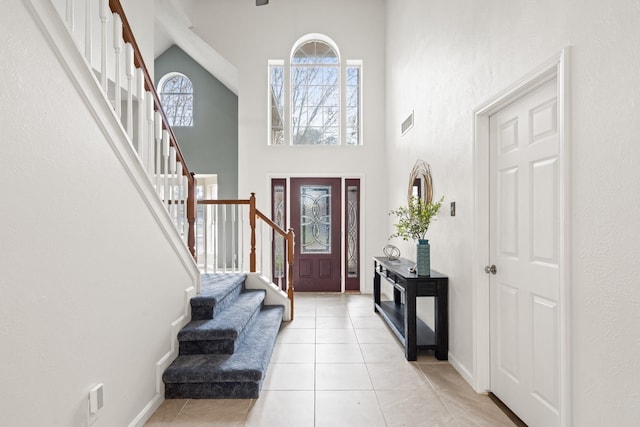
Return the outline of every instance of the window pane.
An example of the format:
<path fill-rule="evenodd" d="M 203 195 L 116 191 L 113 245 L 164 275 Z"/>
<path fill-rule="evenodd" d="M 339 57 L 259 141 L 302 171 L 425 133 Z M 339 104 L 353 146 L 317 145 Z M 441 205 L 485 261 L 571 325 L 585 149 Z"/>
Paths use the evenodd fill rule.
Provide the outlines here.
<path fill-rule="evenodd" d="M 340 69 L 337 52 L 329 45 L 321 41 L 315 40 L 305 43 L 296 49 L 292 58 L 291 77 L 292 144 L 335 144 L 340 142 L 337 137 L 339 134 L 338 123 L 340 99 L 339 80 Z"/>
<path fill-rule="evenodd" d="M 358 228 L 358 220 L 359 216 L 358 209 L 358 186 L 348 186 L 347 191 L 347 234 L 346 238 L 347 254 L 347 271 L 348 277 L 358 277 Z"/>
<path fill-rule="evenodd" d="M 284 143 L 284 67 L 281 65 L 270 65 L 270 116 L 271 136 L 270 143 L 274 145 L 280 145 Z"/>
<path fill-rule="evenodd" d="M 274 270 L 273 274 L 275 278 L 280 278 L 284 277 L 285 259 L 285 244 L 284 239 L 279 233 L 274 233 L 275 236 L 274 241 Z M 274 221 L 280 228 L 284 229 L 285 205 L 285 190 L 283 185 L 274 185 L 273 195 L 274 199 L 273 201 L 275 216 Z"/>
<path fill-rule="evenodd" d="M 346 143 L 349 145 L 357 145 L 361 143 L 360 136 L 361 108 L 361 66 L 347 66 L 347 73 L 346 102 L 347 107 L 346 122 L 346 133 L 347 139 Z"/>
<path fill-rule="evenodd" d="M 339 63 L 337 54 L 333 48 L 324 42 L 316 40 L 303 43 L 295 52 L 292 59 L 292 63 L 297 64 L 335 64 Z"/>
<path fill-rule="evenodd" d="M 160 93 L 160 99 L 166 116 L 171 126 L 193 126 L 193 86 L 191 81 L 185 76 L 181 74 L 175 74 L 161 82 Z"/>
<path fill-rule="evenodd" d="M 338 84 L 338 80 L 339 70 L 337 67 L 327 67 L 323 68 L 323 84 L 327 85 L 331 85 L 334 86 Z"/>

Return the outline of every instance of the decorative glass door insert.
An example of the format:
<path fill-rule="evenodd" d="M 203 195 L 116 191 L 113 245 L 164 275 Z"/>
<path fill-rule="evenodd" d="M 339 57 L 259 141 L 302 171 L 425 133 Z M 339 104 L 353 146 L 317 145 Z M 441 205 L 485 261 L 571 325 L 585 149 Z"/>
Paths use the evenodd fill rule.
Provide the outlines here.
<path fill-rule="evenodd" d="M 300 216 L 301 238 L 301 254 L 331 254 L 332 250 L 331 231 L 332 220 L 331 209 L 331 186 L 323 185 L 300 185 Z"/>

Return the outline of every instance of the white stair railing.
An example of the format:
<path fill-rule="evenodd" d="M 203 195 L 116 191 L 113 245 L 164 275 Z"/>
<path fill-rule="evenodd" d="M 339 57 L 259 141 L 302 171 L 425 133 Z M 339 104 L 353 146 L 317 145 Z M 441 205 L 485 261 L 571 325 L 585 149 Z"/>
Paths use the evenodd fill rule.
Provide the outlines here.
<path fill-rule="evenodd" d="M 183 240 L 195 257 L 195 180 L 189 171 L 161 107 L 159 99 L 136 44 L 119 0 L 41 0 L 52 2 L 85 60 L 94 73 L 104 94 L 111 104 L 115 115 L 138 158 Z M 99 50 L 99 63 L 94 62 L 93 53 L 97 45 Z M 134 110 L 137 118 L 134 122 Z"/>

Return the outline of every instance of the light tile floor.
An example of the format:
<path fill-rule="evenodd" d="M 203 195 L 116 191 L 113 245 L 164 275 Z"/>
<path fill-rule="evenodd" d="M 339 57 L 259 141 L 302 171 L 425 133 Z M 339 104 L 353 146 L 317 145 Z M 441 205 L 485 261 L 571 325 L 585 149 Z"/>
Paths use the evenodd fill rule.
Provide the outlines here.
<path fill-rule="evenodd" d="M 355 294 L 296 294 L 295 321 L 283 323 L 259 400 L 166 400 L 145 425 L 149 427 L 174 426 L 178 427 L 223 426 L 270 427 L 289 426 L 294 427 L 457 426 L 514 426 L 512 422 L 487 396 L 476 394 L 449 363 L 436 360 L 430 352 L 419 353 L 417 362 L 407 362 L 398 340 L 373 310 L 372 296 Z"/>

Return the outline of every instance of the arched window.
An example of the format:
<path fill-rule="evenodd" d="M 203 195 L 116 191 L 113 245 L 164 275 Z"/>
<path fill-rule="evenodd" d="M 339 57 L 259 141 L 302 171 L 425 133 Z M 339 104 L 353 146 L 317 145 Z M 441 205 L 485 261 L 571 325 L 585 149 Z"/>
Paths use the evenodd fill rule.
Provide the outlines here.
<path fill-rule="evenodd" d="M 318 34 L 312 34 L 302 38 L 294 45 L 289 62 L 288 84 L 286 82 L 285 63 L 281 60 L 269 60 L 270 106 L 269 114 L 270 124 L 270 145 L 281 145 L 287 142 L 292 145 L 311 145 L 315 144 L 332 145 L 342 144 L 355 145 L 361 144 L 360 131 L 360 85 L 361 65 L 359 61 L 347 61 L 346 65 L 341 61 L 338 48 L 328 37 Z"/>
<path fill-rule="evenodd" d="M 291 136 L 293 145 L 308 144 L 323 144 L 334 145 L 339 143 L 340 119 L 340 62 L 336 50 L 325 42 L 318 40 L 312 40 L 301 44 L 294 52 L 291 59 Z"/>
<path fill-rule="evenodd" d="M 171 126 L 193 126 L 193 86 L 191 80 L 186 76 L 180 73 L 173 72 L 167 74 L 160 79 L 159 84 L 159 94 L 163 109 Z"/>

